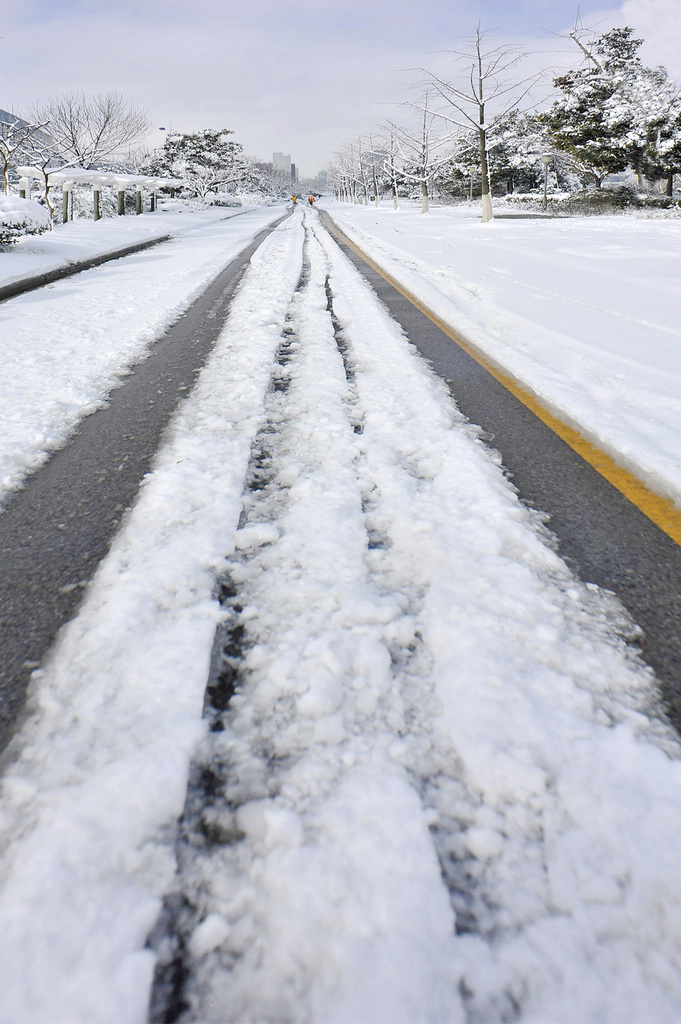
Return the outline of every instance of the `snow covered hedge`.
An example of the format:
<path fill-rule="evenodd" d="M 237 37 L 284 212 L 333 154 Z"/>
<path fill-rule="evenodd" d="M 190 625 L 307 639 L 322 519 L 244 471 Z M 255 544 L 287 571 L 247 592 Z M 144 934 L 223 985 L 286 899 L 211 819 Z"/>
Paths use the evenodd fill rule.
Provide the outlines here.
<path fill-rule="evenodd" d="M 17 196 L 0 194 L 0 244 L 11 243 L 21 236 L 28 234 L 39 234 L 49 229 L 50 221 L 48 211 L 35 201 Z"/>
<path fill-rule="evenodd" d="M 562 203 L 562 209 L 569 213 L 584 214 L 611 213 L 626 209 L 651 210 L 669 210 L 677 207 L 677 202 L 674 198 L 658 193 L 647 193 L 628 185 L 621 185 L 616 187 L 593 187 L 574 192 Z"/>

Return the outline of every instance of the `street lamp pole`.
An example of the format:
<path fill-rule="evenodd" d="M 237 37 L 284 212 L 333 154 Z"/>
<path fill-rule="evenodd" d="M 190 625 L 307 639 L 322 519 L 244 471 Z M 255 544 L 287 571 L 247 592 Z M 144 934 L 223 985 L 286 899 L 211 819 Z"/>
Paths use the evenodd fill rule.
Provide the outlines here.
<path fill-rule="evenodd" d="M 547 210 L 547 186 L 548 168 L 553 158 L 551 154 L 542 154 L 541 159 L 544 166 L 543 198 L 542 208 L 545 213 Z"/>

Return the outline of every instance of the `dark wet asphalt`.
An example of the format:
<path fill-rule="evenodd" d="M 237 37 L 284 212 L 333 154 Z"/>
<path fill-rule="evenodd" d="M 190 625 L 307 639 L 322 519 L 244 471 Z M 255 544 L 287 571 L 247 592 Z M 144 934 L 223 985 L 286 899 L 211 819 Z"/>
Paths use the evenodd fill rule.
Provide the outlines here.
<path fill-rule="evenodd" d="M 674 542 L 406 298 L 336 237 L 343 251 L 373 287 L 392 315 L 439 376 L 444 378 L 461 412 L 491 436 L 490 444 L 500 452 L 505 469 L 525 503 L 549 515 L 548 526 L 557 538 L 559 552 L 579 577 L 614 592 L 643 631 L 641 653 L 658 677 L 663 702 L 676 728 L 681 732 L 681 548 Z M 331 228 L 330 219 L 322 214 L 323 222 Z"/>
<path fill-rule="evenodd" d="M 215 281 L 152 348 L 150 354 L 112 394 L 108 406 L 83 420 L 74 438 L 30 478 L 26 487 L 11 498 L 0 518 L 0 750 L 7 744 L 23 707 L 30 674 L 47 653 L 60 627 L 74 615 L 86 585 L 106 552 L 126 510 L 134 502 L 142 477 L 149 471 L 163 433 L 178 403 L 187 396 L 225 321 L 230 302 L 251 256 L 275 224 L 262 231 L 220 274 Z"/>

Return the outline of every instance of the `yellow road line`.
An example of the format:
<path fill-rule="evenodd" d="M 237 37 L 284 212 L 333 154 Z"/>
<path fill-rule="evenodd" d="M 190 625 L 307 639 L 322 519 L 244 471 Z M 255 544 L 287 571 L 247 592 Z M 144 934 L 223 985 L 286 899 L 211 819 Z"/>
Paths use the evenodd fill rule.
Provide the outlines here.
<path fill-rule="evenodd" d="M 579 432 L 562 421 L 550 412 L 529 392 L 491 362 L 480 350 L 465 339 L 396 280 L 353 242 L 331 221 L 333 231 L 365 262 L 436 325 L 536 416 L 676 543 L 681 545 L 681 511 L 669 500 L 657 494 L 630 472 L 617 464 L 614 460 L 583 437 Z"/>

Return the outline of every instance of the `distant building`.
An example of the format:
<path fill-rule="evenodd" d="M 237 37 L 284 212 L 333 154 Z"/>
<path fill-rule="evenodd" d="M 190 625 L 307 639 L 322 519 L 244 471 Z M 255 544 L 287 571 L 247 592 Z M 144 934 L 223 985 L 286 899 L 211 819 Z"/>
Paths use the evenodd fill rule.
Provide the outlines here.
<path fill-rule="evenodd" d="M 29 128 L 29 123 L 18 116 L 4 109 L 0 109 L 0 124 L 4 126 L 13 125 L 20 129 Z M 48 133 L 40 129 L 34 132 L 35 139 L 40 141 L 43 145 L 52 143 Z M 0 127 L 0 135 L 7 135 L 7 127 Z"/>
<path fill-rule="evenodd" d="M 290 154 L 276 153 L 273 153 L 273 167 L 291 176 L 291 158 Z"/>
<path fill-rule="evenodd" d="M 324 170 L 320 170 L 317 176 L 317 182 L 320 188 L 324 188 L 328 183 L 328 173 Z"/>
<path fill-rule="evenodd" d="M 298 182 L 298 174 L 297 169 L 295 163 L 291 163 L 290 168 L 291 177 L 293 182 Z"/>

